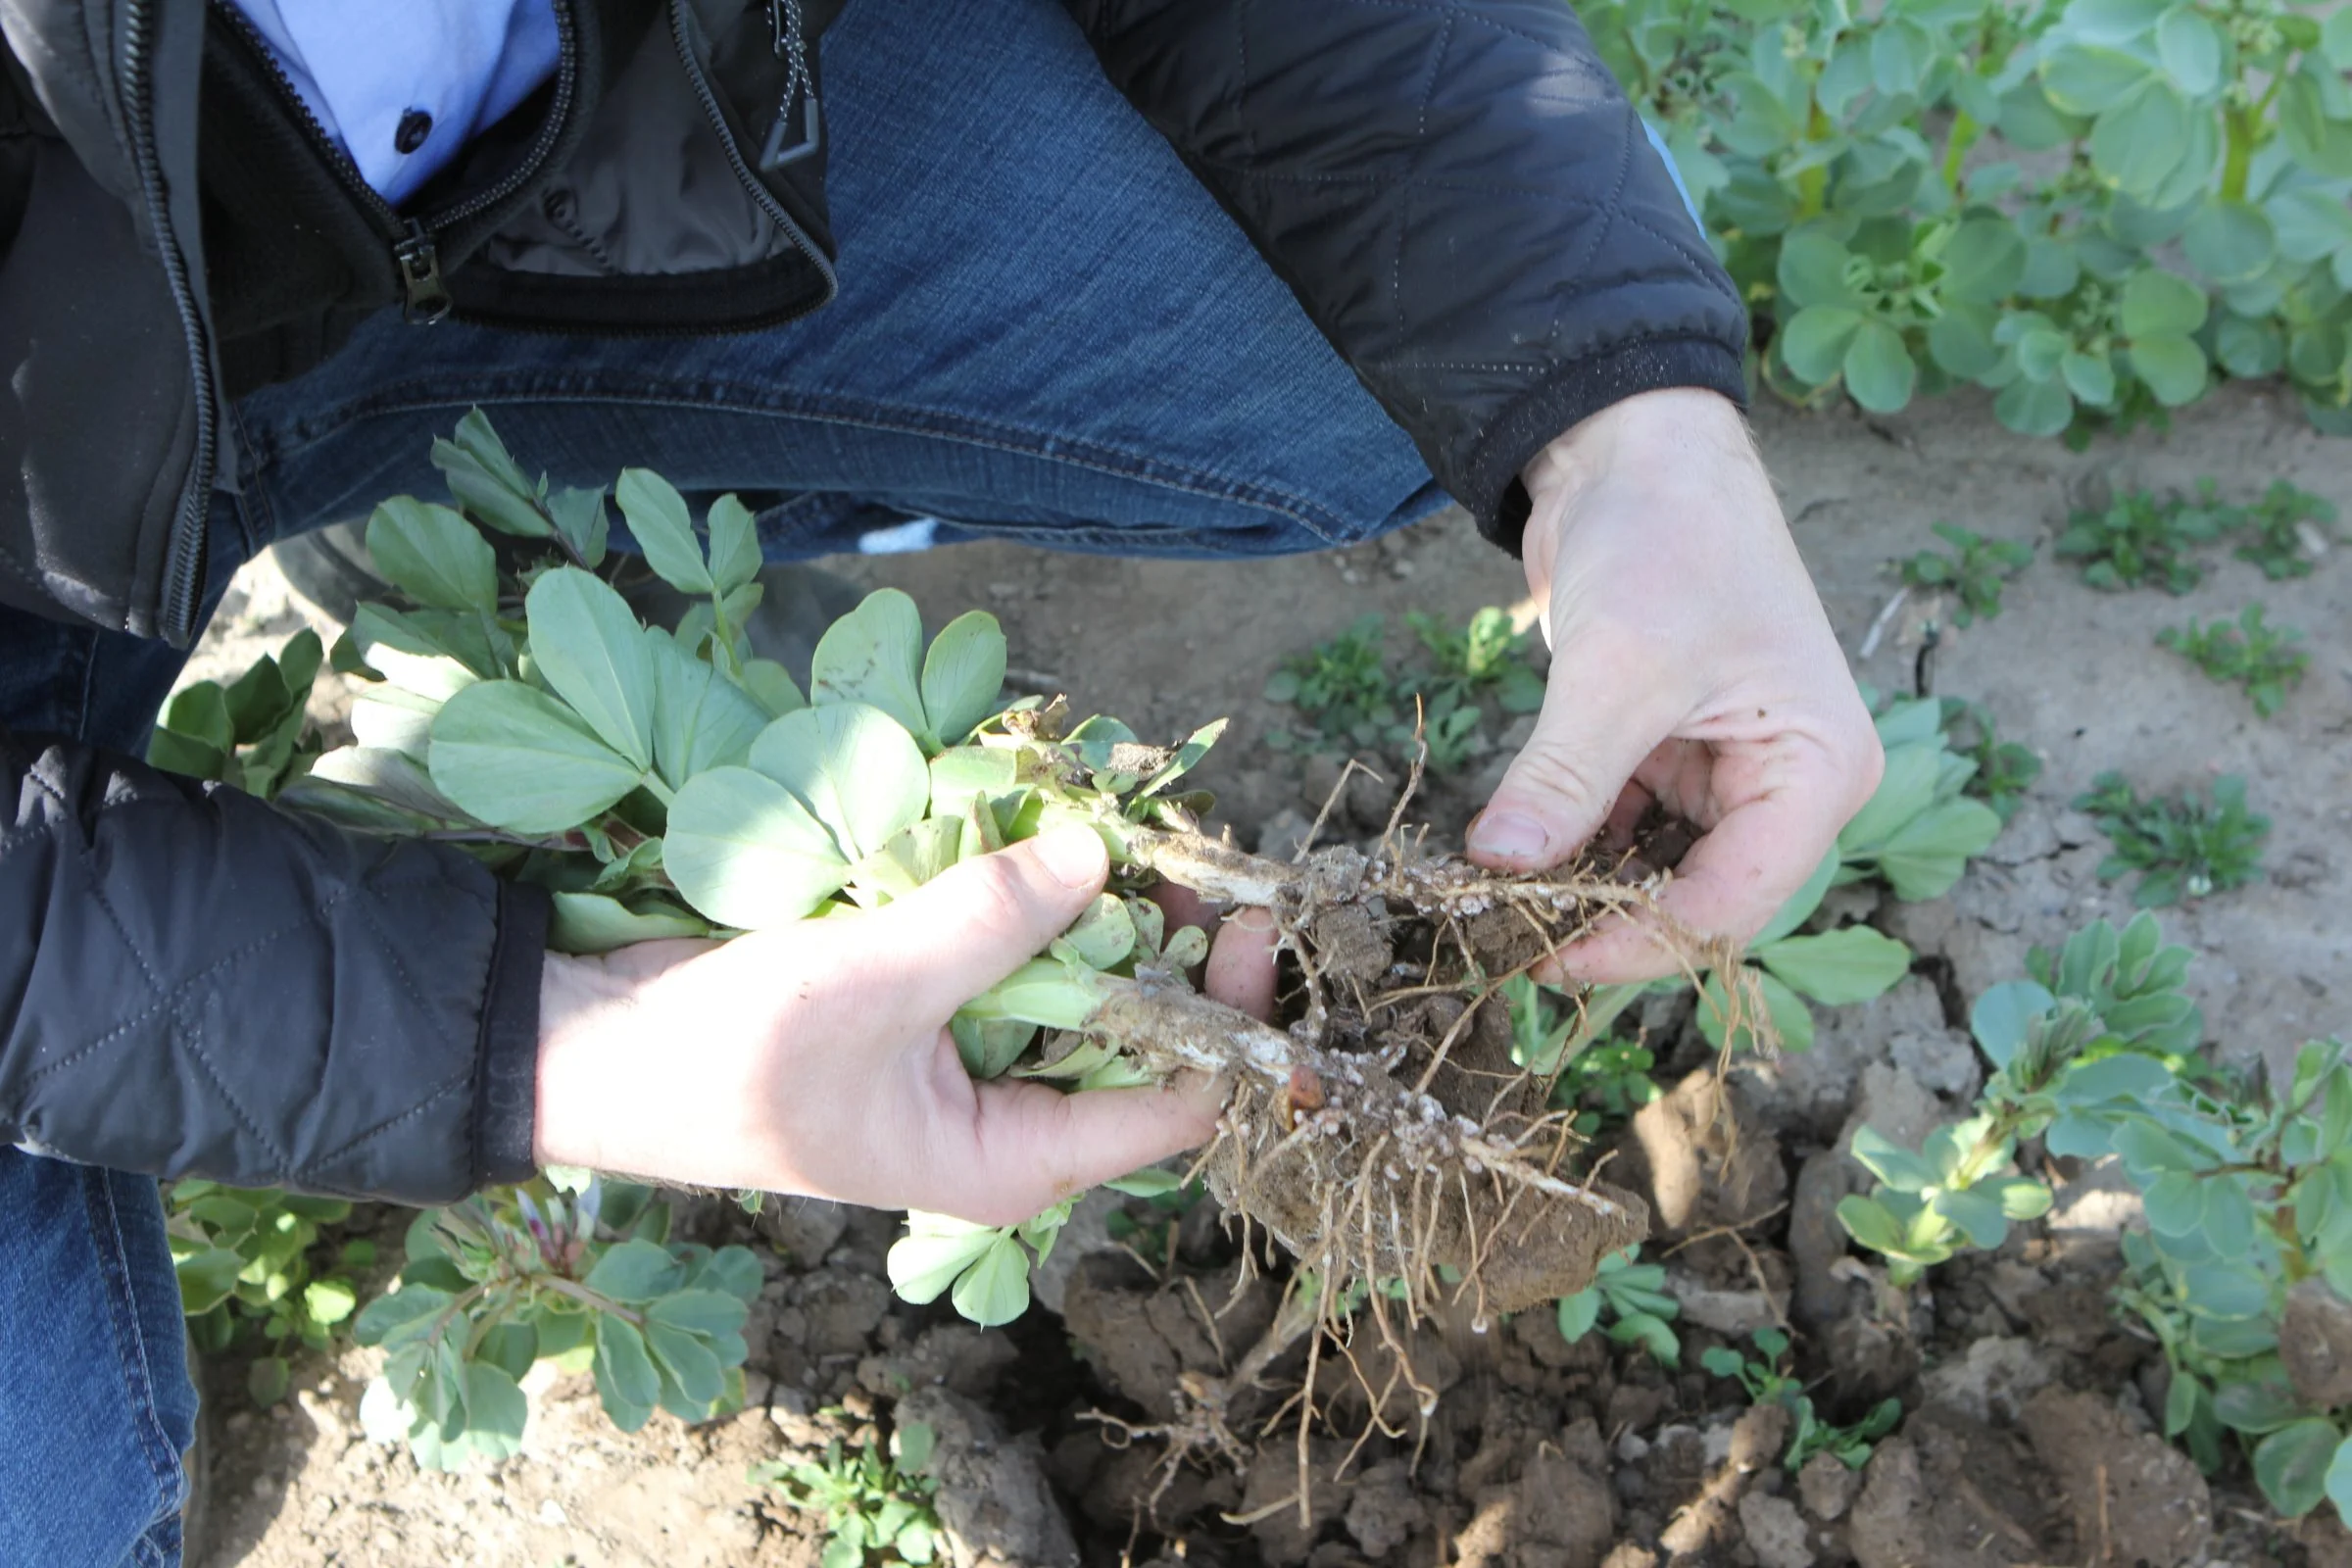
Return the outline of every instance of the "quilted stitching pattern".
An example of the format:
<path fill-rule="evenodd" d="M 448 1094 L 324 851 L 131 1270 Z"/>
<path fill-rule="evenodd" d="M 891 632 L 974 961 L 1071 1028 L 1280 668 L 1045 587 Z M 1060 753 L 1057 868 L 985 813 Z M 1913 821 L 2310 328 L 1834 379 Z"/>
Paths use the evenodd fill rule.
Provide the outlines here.
<path fill-rule="evenodd" d="M 31 748 L 0 734 L 0 1134 L 58 1154 L 117 1168 L 431 1203 L 463 1195 L 476 1167 L 473 1094 L 500 904 L 488 871 L 447 847 L 368 840 L 285 815 L 229 790 L 208 790 L 77 747 Z"/>
<path fill-rule="evenodd" d="M 1536 451 L 1580 417 L 1655 386 L 1705 385 L 1741 400 L 1745 314 L 1628 103 L 1569 8 L 1557 0 L 1069 0 L 1110 76 L 1224 201 L 1392 416 L 1413 436 L 1435 474 L 1498 541 L 1514 547 L 1523 513 L 1515 475 Z"/>

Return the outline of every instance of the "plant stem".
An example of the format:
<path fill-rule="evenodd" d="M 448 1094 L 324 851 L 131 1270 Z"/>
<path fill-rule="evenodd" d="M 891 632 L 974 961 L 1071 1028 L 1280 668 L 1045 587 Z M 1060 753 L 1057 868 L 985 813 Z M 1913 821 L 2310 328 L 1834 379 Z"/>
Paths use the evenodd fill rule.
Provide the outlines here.
<path fill-rule="evenodd" d="M 1941 171 L 1941 177 L 1948 190 L 1957 195 L 1964 157 L 1983 130 L 1965 110 L 1956 111 L 1950 129 Z"/>

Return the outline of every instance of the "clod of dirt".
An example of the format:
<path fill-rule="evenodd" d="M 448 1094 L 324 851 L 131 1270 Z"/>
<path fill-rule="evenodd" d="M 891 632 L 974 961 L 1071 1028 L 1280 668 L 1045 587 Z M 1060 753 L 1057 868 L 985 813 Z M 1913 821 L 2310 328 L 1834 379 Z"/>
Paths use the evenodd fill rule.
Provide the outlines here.
<path fill-rule="evenodd" d="M 939 1386 L 971 1397 L 984 1397 L 992 1391 L 1002 1373 L 1019 1359 L 1017 1350 L 1005 1334 L 961 1322 L 946 1322 L 927 1328 L 912 1344 L 863 1358 L 857 1367 L 858 1385 L 875 1396 L 895 1399 L 914 1389 Z"/>
<path fill-rule="evenodd" d="M 1737 1507 L 1755 1474 L 1775 1464 L 1787 1445 L 1790 1416 L 1788 1408 L 1778 1402 L 1753 1406 L 1742 1412 L 1732 1428 L 1727 1454 L 1692 1498 L 1661 1533 L 1660 1543 L 1674 1559 L 1729 1547 L 1738 1538 Z"/>
<path fill-rule="evenodd" d="M 1308 1518 L 1302 1523 L 1298 1499 L 1303 1475 L 1297 1455 L 1289 1443 L 1268 1443 L 1259 1448 L 1249 1465 L 1238 1517 L 1250 1520 L 1249 1528 L 1268 1564 L 1302 1563 L 1327 1523 L 1339 1518 L 1350 1499 L 1336 1476 L 1351 1446 L 1340 1439 L 1316 1437 L 1311 1442 L 1306 1469 Z"/>
<path fill-rule="evenodd" d="M 1459 1568 L 1598 1568 L 1616 1538 L 1616 1496 L 1608 1482 L 1608 1461 L 1596 1424 L 1588 1418 L 1573 1425 L 1557 1445 L 1536 1445 L 1515 1483 L 1485 1488 L 1473 1498 L 1475 1512 L 1453 1543 Z"/>
<path fill-rule="evenodd" d="M 1842 1518 L 1862 1489 L 1863 1474 L 1827 1452 L 1817 1452 L 1799 1471 L 1796 1480 L 1799 1495 L 1806 1509 L 1826 1523 Z"/>
<path fill-rule="evenodd" d="M 1367 1556 L 1384 1557 L 1428 1523 L 1428 1511 L 1413 1482 L 1411 1463 L 1394 1458 L 1367 1468 L 1356 1483 L 1349 1497 L 1344 1523 L 1348 1534 Z"/>
<path fill-rule="evenodd" d="M 1902 1434 L 1880 1443 L 1868 1466 L 1863 1490 L 1852 1509 L 1848 1543 L 1860 1568 L 1995 1568 L 2072 1560 L 2048 1542 L 2063 1535 L 2063 1525 L 2043 1514 L 2048 1489 L 2038 1466 L 2021 1452 L 2018 1441 L 1956 1414 L 1930 1410 L 1908 1421 Z"/>
<path fill-rule="evenodd" d="M 1779 1147 L 1749 1102 L 1749 1092 L 1740 1079 L 1719 1080 L 1712 1066 L 1693 1071 L 1670 1091 L 1640 1110 L 1633 1120 L 1631 1137 L 1621 1148 L 1625 1178 L 1649 1194 L 1656 1227 L 1661 1238 L 1677 1238 L 1696 1232 L 1748 1225 L 1782 1203 L 1788 1182 Z"/>
<path fill-rule="evenodd" d="M 2050 1384 L 2058 1372 L 2049 1353 L 2030 1339 L 1998 1337 L 1970 1342 L 1963 1356 L 1948 1360 L 1926 1373 L 1923 1379 L 1927 1403 L 1954 1410 L 1975 1420 L 2002 1424 L 2015 1423 L 2028 1399 Z"/>
<path fill-rule="evenodd" d="M 1154 1284 L 1133 1262 L 1112 1253 L 1088 1257 L 1070 1277 L 1065 1291 L 1063 1320 L 1106 1382 L 1160 1422 L 1175 1421 L 1187 1406 L 1186 1385 L 1220 1376 L 1262 1335 L 1274 1318 L 1276 1289 L 1258 1277 L 1237 1287 L 1238 1263 L 1218 1275 Z"/>
<path fill-rule="evenodd" d="M 1836 1214 L 1838 1202 L 1866 1186 L 1843 1153 L 1827 1149 L 1805 1158 L 1792 1186 L 1786 1244 L 1794 1270 L 1794 1288 L 1790 1306 L 1798 1325 L 1817 1333 L 1845 1314 L 1853 1304 L 1856 1285 L 1850 1272 L 1838 1266 L 1849 1256 L 1848 1236 Z"/>
<path fill-rule="evenodd" d="M 943 1387 L 918 1390 L 897 1405 L 896 1422 L 928 1424 L 937 1439 L 929 1472 L 939 1481 L 935 1503 L 956 1568 L 1077 1568 L 1080 1559 L 1073 1536 L 1048 1482 L 1042 1449 L 1034 1436 L 1012 1441 L 986 1407 Z"/>
<path fill-rule="evenodd" d="M 1740 1497 L 1738 1514 L 1743 1537 L 1761 1568 L 1811 1568 L 1816 1560 L 1808 1527 L 1795 1504 L 1782 1496 L 1751 1491 Z"/>
<path fill-rule="evenodd" d="M 2288 1294 L 2279 1333 L 2279 1353 L 2297 1396 L 2304 1404 L 2324 1409 L 2352 1401 L 2352 1306 L 2324 1280 L 2315 1278 L 2299 1282 Z"/>
<path fill-rule="evenodd" d="M 2151 1434 L 2132 1431 L 2113 1404 L 2091 1395 L 2052 1389 L 2035 1396 L 2024 1408 L 2024 1426 L 2041 1462 L 2058 1481 L 2071 1511 L 2079 1547 L 2073 1560 L 2093 1565 L 2144 1564 L 2162 1568 L 2198 1558 L 2212 1537 L 2212 1505 L 2206 1482 L 2189 1456 Z"/>

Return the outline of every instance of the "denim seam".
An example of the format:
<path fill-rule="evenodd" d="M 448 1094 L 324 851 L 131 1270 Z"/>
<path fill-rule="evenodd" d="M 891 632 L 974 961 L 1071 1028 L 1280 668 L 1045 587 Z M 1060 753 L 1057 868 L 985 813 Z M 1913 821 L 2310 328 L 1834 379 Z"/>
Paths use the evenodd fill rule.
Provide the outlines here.
<path fill-rule="evenodd" d="M 1048 432 L 984 427 L 967 416 L 889 407 L 860 400 L 859 412 L 834 400 L 807 394 L 761 401 L 734 383 L 712 383 L 713 397 L 688 397 L 674 390 L 675 382 L 654 395 L 570 384 L 559 376 L 515 393 L 462 396 L 393 385 L 345 407 L 325 425 L 270 448 L 274 462 L 327 438 L 362 419 L 463 406 L 540 401 L 674 408 L 756 416 L 795 418 L 920 437 L 935 437 L 1088 470 L 1179 493 L 1231 502 L 1282 515 L 1332 546 L 1356 542 L 1337 514 L 1304 497 L 1263 482 Z"/>
<path fill-rule="evenodd" d="M 180 1460 L 161 1427 L 155 1407 L 153 1372 L 137 1311 L 136 1289 L 123 1242 L 112 1171 L 85 1169 L 85 1211 L 99 1259 L 117 1348 L 118 1367 L 131 1410 L 139 1446 L 156 1482 L 158 1512 L 178 1497 L 185 1478 Z"/>

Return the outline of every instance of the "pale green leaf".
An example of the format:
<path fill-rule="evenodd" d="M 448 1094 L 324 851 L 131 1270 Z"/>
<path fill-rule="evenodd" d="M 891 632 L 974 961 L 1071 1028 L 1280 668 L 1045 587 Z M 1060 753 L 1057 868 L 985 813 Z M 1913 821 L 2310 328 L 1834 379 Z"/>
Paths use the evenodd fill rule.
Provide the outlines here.
<path fill-rule="evenodd" d="M 1000 1234 L 954 1285 L 951 1298 L 959 1315 L 983 1327 L 1000 1326 L 1018 1318 L 1030 1303 L 1029 1256 L 1009 1234 Z"/>
<path fill-rule="evenodd" d="M 568 565 L 548 571 L 531 587 L 526 599 L 530 651 L 539 675 L 606 744 L 643 771 L 653 764 L 654 673 L 643 628 L 617 592 L 592 573 Z"/>
<path fill-rule="evenodd" d="M 943 747 L 960 743 L 978 723 L 998 712 L 1006 664 L 1006 641 L 994 615 L 974 610 L 951 621 L 932 642 L 925 659 L 920 679 L 921 701 L 932 733 Z"/>
<path fill-rule="evenodd" d="M 1841 373 L 1847 352 L 1860 330 L 1865 318 L 1858 312 L 1841 306 L 1810 306 L 1799 311 L 1784 327 L 1779 343 L 1784 361 L 1799 379 L 1812 385 L 1826 384 Z"/>
<path fill-rule="evenodd" d="M 594 956 L 645 941 L 707 937 L 710 928 L 703 921 L 679 912 L 635 912 L 617 900 L 602 894 L 559 891 L 552 894 L 554 904 L 548 944 L 552 951 L 573 955 Z"/>
<path fill-rule="evenodd" d="M 2208 363 L 2202 349 L 2190 337 L 2169 334 L 2147 334 L 2133 339 L 2128 354 L 2133 370 L 2165 406 L 2178 407 L 2192 402 L 2204 394 L 2208 377 Z"/>
<path fill-rule="evenodd" d="M 746 692 L 773 718 L 807 707 L 807 700 L 785 666 L 773 660 L 754 659 L 745 662 L 741 683 Z"/>
<path fill-rule="evenodd" d="M 745 691 L 685 651 L 658 627 L 645 630 L 648 658 L 655 678 L 653 755 L 661 776 L 674 788 L 712 768 L 746 763 L 753 742 L 771 720 L 771 715 Z"/>
<path fill-rule="evenodd" d="M 871 593 L 855 611 L 834 622 L 820 639 L 813 656 L 809 698 L 818 706 L 853 703 L 879 709 L 919 740 L 937 742 L 924 708 L 919 662 L 924 653 L 919 613 L 911 598 L 893 588 Z"/>
<path fill-rule="evenodd" d="M 2180 275 L 2150 267 L 2134 271 L 2125 284 L 2119 300 L 2119 321 L 2125 336 L 2135 339 L 2150 335 L 2182 336 L 2201 328 L 2209 308 L 2205 292 Z"/>
<path fill-rule="evenodd" d="M 1862 924 L 1812 936 L 1789 936 L 1756 950 L 1757 960 L 1800 995 L 1829 1005 L 1843 1005 L 1880 996 L 1909 972 L 1912 952 L 1902 943 Z"/>
<path fill-rule="evenodd" d="M 403 496 L 390 499 L 377 506 L 367 526 L 366 546 L 377 570 L 400 591 L 422 606 L 446 610 L 491 612 L 497 607 L 498 583 L 495 554 L 476 529 L 455 511 Z"/>
<path fill-rule="evenodd" d="M 603 743 L 568 708 L 533 688 L 511 680 L 469 686 L 444 705 L 432 722 L 429 766 L 433 787 L 475 819 L 519 834 L 561 833 L 596 819 L 642 781 L 643 769 Z"/>
<path fill-rule="evenodd" d="M 925 1304 L 935 1299 L 1005 1234 L 997 1227 L 984 1226 L 947 1216 L 916 1211 L 907 1215 L 908 1233 L 890 1248 L 885 1268 L 897 1296 L 912 1304 Z"/>
<path fill-rule="evenodd" d="M 1846 350 L 1842 363 L 1846 388 L 1857 404 L 1873 413 L 1897 413 L 1909 403 L 1917 382 L 1917 368 L 1899 332 L 1882 320 L 1871 318 L 1863 320 Z"/>
<path fill-rule="evenodd" d="M 624 468 L 615 487 L 615 498 L 630 533 L 653 570 L 677 590 L 691 596 L 710 596 L 715 587 L 683 498 L 667 480 L 645 468 Z"/>
<path fill-rule="evenodd" d="M 706 518 L 709 535 L 709 573 L 717 595 L 723 597 L 755 581 L 762 565 L 762 555 L 753 513 L 732 493 L 719 496 L 710 506 Z"/>
<path fill-rule="evenodd" d="M 368 664 L 400 689 L 434 701 L 445 700 L 483 678 L 489 667 L 487 643 L 459 642 L 445 626 L 377 605 L 360 604 L 348 635 Z"/>
<path fill-rule="evenodd" d="M 836 854 L 852 863 L 875 852 L 927 811 L 931 775 L 913 737 L 888 713 L 856 701 L 837 701 L 787 714 L 768 725 L 754 742 L 750 755 L 751 766 L 787 787 L 833 835 Z"/>
<path fill-rule="evenodd" d="M 2318 1416 L 2293 1423 L 2265 1437 L 2253 1449 L 2253 1470 L 2263 1494 L 2282 1517 L 2297 1518 L 2309 1512 L 2329 1494 L 2329 1482 L 2336 1469 L 2336 1457 L 2344 1440 L 2332 1421 Z"/>
<path fill-rule="evenodd" d="M 721 768 L 700 774 L 679 790 L 670 809 L 662 862 L 674 886 L 700 913 L 723 925 L 756 931 L 805 918 L 848 881 L 850 866 L 827 830 L 793 793 L 767 776 L 748 768 Z"/>
<path fill-rule="evenodd" d="M 497 1461 L 510 1458 L 519 1451 L 521 1439 L 528 1417 L 528 1403 L 516 1381 L 505 1370 L 480 1359 L 466 1363 L 464 1393 L 466 1433 L 470 1447 L 480 1456 Z"/>
<path fill-rule="evenodd" d="M 2269 269 L 2278 251 L 2278 236 L 2271 219 L 2263 210 L 2244 201 L 2217 197 L 2203 204 L 2189 220 L 2182 234 L 2182 250 L 2191 264 L 2211 281 L 2228 284 L 2254 278 Z"/>

